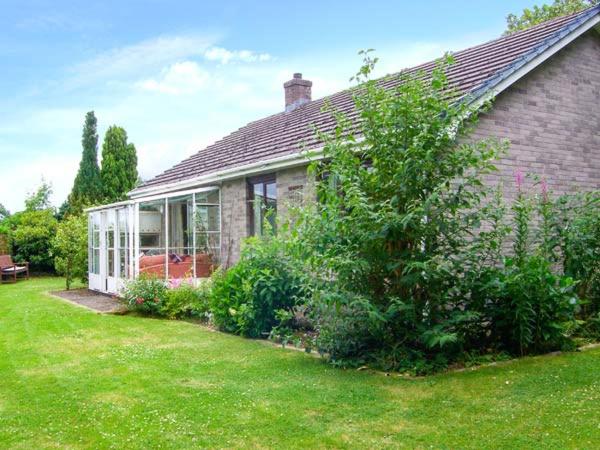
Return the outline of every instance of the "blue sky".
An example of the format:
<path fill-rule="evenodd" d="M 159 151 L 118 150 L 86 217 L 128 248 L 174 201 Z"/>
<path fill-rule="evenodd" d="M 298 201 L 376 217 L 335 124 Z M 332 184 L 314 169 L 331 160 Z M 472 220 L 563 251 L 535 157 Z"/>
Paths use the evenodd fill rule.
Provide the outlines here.
<path fill-rule="evenodd" d="M 379 73 L 388 73 L 441 56 L 446 50 L 458 50 L 499 36 L 504 28 L 506 14 L 532 6 L 536 1 L 505 0 L 487 1 L 310 1 L 218 2 L 169 0 L 119 1 L 2 0 L 0 47 L 1 68 L 0 93 L 0 202 L 14 212 L 23 208 L 24 197 L 44 179 L 54 185 L 53 203 L 58 206 L 66 198 L 79 165 L 82 121 L 87 110 L 96 110 L 101 137 L 111 124 L 123 126 L 138 149 L 140 175 L 147 179 L 246 123 L 283 109 L 283 83 L 296 71 L 313 81 L 313 99 L 344 89 L 360 64 L 359 49 L 374 48 L 380 58 Z"/>

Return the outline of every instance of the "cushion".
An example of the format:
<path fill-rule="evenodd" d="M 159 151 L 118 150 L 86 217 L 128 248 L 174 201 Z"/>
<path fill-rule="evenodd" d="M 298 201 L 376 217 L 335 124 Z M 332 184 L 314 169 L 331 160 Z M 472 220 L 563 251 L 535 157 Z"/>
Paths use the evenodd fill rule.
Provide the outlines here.
<path fill-rule="evenodd" d="M 2 269 L 3 274 L 4 273 L 9 273 L 26 271 L 26 267 L 21 266 L 17 266 L 15 267 L 6 268 Z"/>

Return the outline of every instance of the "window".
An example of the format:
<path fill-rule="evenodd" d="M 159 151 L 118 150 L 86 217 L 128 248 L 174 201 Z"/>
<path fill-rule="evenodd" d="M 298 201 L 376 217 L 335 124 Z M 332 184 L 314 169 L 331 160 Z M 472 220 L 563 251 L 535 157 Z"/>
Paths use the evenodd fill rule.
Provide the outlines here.
<path fill-rule="evenodd" d="M 194 276 L 193 245 L 193 229 L 192 225 L 193 205 L 193 197 L 191 194 L 177 197 L 168 198 L 168 248 L 167 252 L 168 260 L 168 279 L 174 279 L 191 278 Z"/>
<path fill-rule="evenodd" d="M 100 275 L 100 217 L 98 213 L 90 215 L 90 219 L 92 232 L 91 237 L 91 259 L 90 264 L 91 268 L 90 272 L 93 274 Z"/>
<path fill-rule="evenodd" d="M 249 212 L 250 218 L 251 234 L 259 236 L 264 234 L 265 230 L 265 221 L 269 224 L 273 231 L 275 231 L 277 204 L 277 190 L 275 176 L 271 175 L 263 177 L 249 180 Z"/>
<path fill-rule="evenodd" d="M 143 202 L 139 204 L 139 248 L 140 252 L 139 261 L 139 269 L 140 273 L 145 273 L 161 277 L 166 277 L 166 250 L 165 199 L 161 199 L 153 201 Z"/>

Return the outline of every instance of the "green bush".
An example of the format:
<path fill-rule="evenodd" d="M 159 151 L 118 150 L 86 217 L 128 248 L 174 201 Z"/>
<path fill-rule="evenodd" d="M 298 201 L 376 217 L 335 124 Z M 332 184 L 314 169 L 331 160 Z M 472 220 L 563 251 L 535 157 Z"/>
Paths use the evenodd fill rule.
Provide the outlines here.
<path fill-rule="evenodd" d="M 56 234 L 52 242 L 53 246 L 53 253 L 55 256 L 54 263 L 57 273 L 65 277 L 66 289 L 70 289 L 71 283 L 77 278 L 84 282 L 87 280 L 88 272 L 88 237 L 87 216 L 83 215 L 79 216 L 70 216 L 59 223 Z"/>
<path fill-rule="evenodd" d="M 39 210 L 29 210 L 17 213 L 8 218 L 6 226 L 10 229 L 9 234 L 14 253 L 13 257 L 15 261 L 29 261 L 33 271 L 52 272 L 54 268 L 54 262 L 53 247 L 52 243 L 55 236 L 58 224 L 51 209 L 43 209 Z"/>
<path fill-rule="evenodd" d="M 171 282 L 171 287 L 167 291 L 163 302 L 160 309 L 160 314 L 172 319 L 193 318 L 205 320 L 209 318 L 209 302 L 210 284 L 206 281 L 195 287 L 192 280 L 178 280 Z"/>
<path fill-rule="evenodd" d="M 305 287 L 294 266 L 293 262 L 285 253 L 279 241 L 268 236 L 261 238 L 251 238 L 246 241 L 238 263 L 227 271 L 218 271 L 214 274 L 210 305 L 214 323 L 223 330 L 249 337 L 260 337 L 269 333 L 279 322 L 276 316 L 276 311 L 282 309 L 291 309 L 304 294 Z"/>
<path fill-rule="evenodd" d="M 556 275 L 552 272 L 550 262 L 539 256 L 525 257 L 518 266 L 515 260 L 508 259 L 504 270 L 498 272 L 499 276 L 495 283 L 497 296 L 486 304 L 487 315 L 491 328 L 491 334 L 501 348 L 513 354 L 524 354 L 545 352 L 570 346 L 567 337 L 567 330 L 572 327 L 575 321 L 575 312 L 578 301 L 575 291 L 576 283 L 569 277 Z"/>
<path fill-rule="evenodd" d="M 139 278 L 127 282 L 121 294 L 126 301 L 130 310 L 141 312 L 145 314 L 156 315 L 160 315 L 161 311 L 166 299 L 168 292 L 168 288 L 164 280 L 153 275 L 141 274 Z"/>

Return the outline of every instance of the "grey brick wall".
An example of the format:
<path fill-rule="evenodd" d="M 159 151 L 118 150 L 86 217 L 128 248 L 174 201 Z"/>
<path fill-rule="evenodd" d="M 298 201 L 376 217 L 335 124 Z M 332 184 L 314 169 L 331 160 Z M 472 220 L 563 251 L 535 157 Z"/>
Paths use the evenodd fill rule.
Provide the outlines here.
<path fill-rule="evenodd" d="M 221 247 L 221 262 L 223 266 L 228 267 L 236 262 L 239 258 L 240 244 L 242 239 L 248 235 L 248 212 L 246 184 L 246 179 L 235 180 L 224 182 L 221 188 L 221 234 L 222 238 Z"/>
<path fill-rule="evenodd" d="M 600 35 L 595 31 L 591 31 L 566 47 L 497 97 L 490 112 L 482 116 L 472 138 L 477 139 L 493 136 L 510 140 L 510 152 L 497 163 L 498 173 L 489 177 L 488 182 L 496 184 L 500 181 L 504 184 L 506 196 L 511 198 L 515 193 L 514 173 L 518 170 L 545 178 L 551 190 L 559 194 L 579 189 L 583 190 L 600 189 Z"/>
<path fill-rule="evenodd" d="M 539 175 L 547 180 L 550 189 L 559 194 L 579 189 L 585 190 L 600 189 L 600 35 L 595 31 L 589 31 L 497 97 L 491 110 L 481 117 L 471 139 L 477 140 L 493 136 L 511 141 L 509 153 L 498 162 L 498 173 L 488 178 L 487 183 L 497 184 L 500 180 L 504 184 L 507 197 L 513 197 L 516 190 L 513 179 L 516 170 Z M 231 265 L 239 258 L 239 246 L 242 239 L 248 235 L 248 212 L 246 179 L 224 183 L 222 190 L 222 241 L 223 263 Z M 306 199 L 314 198 L 314 186 L 307 176 L 305 167 L 277 171 L 278 216 L 286 216 L 288 203 L 298 201 L 298 188 L 302 186 L 301 198 Z"/>

